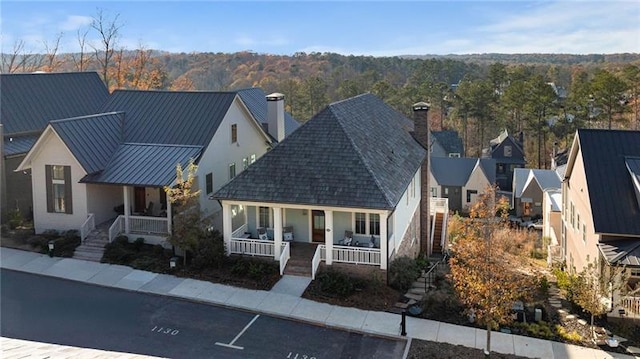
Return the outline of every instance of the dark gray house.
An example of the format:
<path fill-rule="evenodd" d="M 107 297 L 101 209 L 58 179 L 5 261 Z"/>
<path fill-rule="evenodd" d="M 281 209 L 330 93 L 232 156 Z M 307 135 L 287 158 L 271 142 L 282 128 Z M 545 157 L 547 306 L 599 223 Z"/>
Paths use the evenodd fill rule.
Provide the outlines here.
<path fill-rule="evenodd" d="M 95 72 L 75 72 L 73 73 L 39 73 L 17 74 L 0 74 L 0 147 L 2 153 L 0 161 L 1 205 L 0 211 L 4 222 L 7 212 L 18 209 L 23 216 L 29 216 L 32 210 L 32 201 L 31 172 L 27 170 L 16 173 L 14 171 L 22 161 L 50 120 L 80 116 L 96 113 L 109 96 L 107 88 Z"/>
<path fill-rule="evenodd" d="M 521 132 L 518 138 L 511 135 L 505 130 L 499 136 L 491 140 L 488 148 L 483 149 L 482 157 L 495 159 L 496 165 L 496 183 L 501 191 L 512 192 L 513 175 L 515 168 L 524 168 L 526 163 L 524 154 L 523 139 L 523 133 Z"/>
<path fill-rule="evenodd" d="M 430 152 L 432 157 L 464 157 L 464 148 L 462 139 L 459 136 L 457 131 L 449 130 L 445 130 L 441 131 L 430 131 L 431 145 Z"/>

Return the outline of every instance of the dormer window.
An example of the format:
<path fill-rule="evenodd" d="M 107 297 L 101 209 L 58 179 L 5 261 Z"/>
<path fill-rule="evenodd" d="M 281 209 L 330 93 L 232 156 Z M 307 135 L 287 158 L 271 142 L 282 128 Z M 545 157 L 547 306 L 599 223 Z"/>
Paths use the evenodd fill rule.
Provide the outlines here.
<path fill-rule="evenodd" d="M 512 146 L 509 145 L 505 145 L 504 148 L 504 157 L 512 157 Z"/>
<path fill-rule="evenodd" d="M 460 158 L 460 153 L 449 153 L 449 157 L 452 158 Z"/>

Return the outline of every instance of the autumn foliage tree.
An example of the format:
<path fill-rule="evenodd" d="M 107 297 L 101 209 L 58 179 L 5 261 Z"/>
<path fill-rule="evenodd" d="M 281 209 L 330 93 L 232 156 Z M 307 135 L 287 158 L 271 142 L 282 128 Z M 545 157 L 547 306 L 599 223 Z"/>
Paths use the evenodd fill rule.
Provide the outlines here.
<path fill-rule="evenodd" d="M 507 199 L 503 197 L 496 200 L 494 187 L 489 187 L 472 208 L 468 219 L 457 217 L 458 223 L 453 223 L 455 236 L 451 238 L 452 246 L 452 256 L 450 260 L 451 276 L 456 294 L 466 309 L 467 314 L 474 317 L 479 323 L 487 326 L 487 337 L 486 352 L 490 353 L 490 334 L 492 329 L 512 321 L 511 312 L 515 301 L 529 299 L 535 287 L 533 276 L 518 271 L 521 252 L 526 252 L 526 243 L 532 241 L 525 232 L 508 228 L 505 223 L 508 207 Z"/>
<path fill-rule="evenodd" d="M 184 171 L 180 163 L 176 165 L 176 183 L 174 187 L 165 186 L 164 189 L 168 196 L 169 201 L 172 205 L 174 211 L 172 232 L 169 237 L 169 243 L 182 249 L 185 251 L 184 260 L 185 267 L 187 260 L 187 251 L 193 251 L 198 244 L 198 240 L 203 231 L 200 212 L 198 202 L 199 190 L 194 191 L 193 186 L 198 166 L 191 160 L 186 168 L 187 174 L 185 179 L 184 175 Z"/>

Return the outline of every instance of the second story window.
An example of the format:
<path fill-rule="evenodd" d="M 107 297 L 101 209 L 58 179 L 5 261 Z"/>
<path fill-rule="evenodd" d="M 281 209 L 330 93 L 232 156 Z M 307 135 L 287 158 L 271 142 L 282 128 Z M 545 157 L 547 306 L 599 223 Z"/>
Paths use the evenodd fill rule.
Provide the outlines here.
<path fill-rule="evenodd" d="M 207 173 L 205 179 L 206 177 L 206 192 L 207 194 L 211 194 L 213 191 L 213 174 L 211 173 Z"/>
<path fill-rule="evenodd" d="M 236 175 L 236 170 L 235 163 L 230 163 L 229 166 L 229 180 L 233 179 Z"/>
<path fill-rule="evenodd" d="M 237 126 L 237 124 L 232 124 L 231 127 L 231 143 L 237 143 L 238 139 Z"/>
<path fill-rule="evenodd" d="M 504 148 L 504 156 L 507 157 L 512 157 L 512 146 L 508 145 L 505 145 Z"/>

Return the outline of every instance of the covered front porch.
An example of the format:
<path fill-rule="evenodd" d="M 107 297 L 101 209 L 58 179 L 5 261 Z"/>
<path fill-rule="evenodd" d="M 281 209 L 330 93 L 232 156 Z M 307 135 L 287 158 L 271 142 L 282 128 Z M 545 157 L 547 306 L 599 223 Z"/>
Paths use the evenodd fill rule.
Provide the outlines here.
<path fill-rule="evenodd" d="M 386 211 L 315 206 L 289 205 L 277 205 L 265 203 L 222 201 L 223 215 L 223 234 L 228 254 L 236 254 L 272 257 L 280 262 L 282 274 L 290 257 L 290 243 L 309 243 L 316 244 L 315 254 L 309 264 L 313 278 L 322 260 L 325 264 L 340 263 L 360 264 L 375 266 L 383 270 L 387 268 L 389 248 L 395 248 L 394 237 L 390 224 L 390 214 Z"/>
<path fill-rule="evenodd" d="M 164 244 L 166 237 L 172 232 L 172 214 L 171 203 L 163 188 L 159 187 L 122 186 L 122 205 L 116 205 L 113 210 L 117 213 L 120 213 L 115 219 L 109 230 L 109 242 L 113 241 L 118 235 L 136 236 L 136 238 L 145 238 L 146 243 L 159 244 Z"/>

